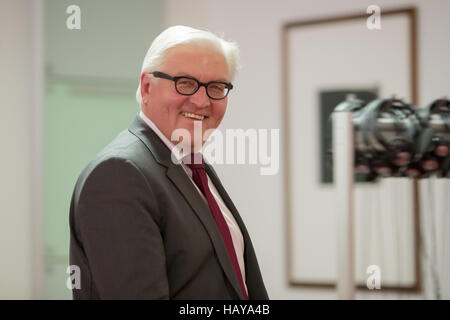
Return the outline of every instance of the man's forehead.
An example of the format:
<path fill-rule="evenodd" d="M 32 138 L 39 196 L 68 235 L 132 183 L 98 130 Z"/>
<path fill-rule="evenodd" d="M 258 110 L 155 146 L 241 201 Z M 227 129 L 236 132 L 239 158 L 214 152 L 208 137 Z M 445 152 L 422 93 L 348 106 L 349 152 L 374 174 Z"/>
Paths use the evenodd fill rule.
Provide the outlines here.
<path fill-rule="evenodd" d="M 219 80 L 226 81 L 228 77 L 228 67 L 227 62 L 223 54 L 216 49 L 209 47 L 201 47 L 195 46 L 182 45 L 169 49 L 166 53 L 163 66 L 166 70 L 174 73 L 173 76 L 181 76 L 185 75 L 198 78 L 199 74 L 216 78 L 213 80 Z"/>

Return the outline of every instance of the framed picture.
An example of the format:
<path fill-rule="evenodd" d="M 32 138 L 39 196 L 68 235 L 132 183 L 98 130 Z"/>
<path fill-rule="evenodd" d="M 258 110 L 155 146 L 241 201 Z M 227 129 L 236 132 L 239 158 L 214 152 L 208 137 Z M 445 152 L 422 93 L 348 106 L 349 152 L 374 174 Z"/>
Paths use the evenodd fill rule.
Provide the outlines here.
<path fill-rule="evenodd" d="M 286 23 L 283 27 L 282 62 L 283 66 L 284 146 L 287 270 L 289 285 L 296 286 L 334 288 L 337 277 L 337 218 L 335 212 L 336 194 L 331 169 L 327 162 L 327 146 L 324 138 L 329 132 L 329 116 L 336 105 L 350 95 L 366 101 L 394 96 L 412 104 L 417 104 L 417 67 L 416 14 L 415 7 L 381 12 L 381 29 L 370 30 L 367 26 L 368 13 Z M 421 290 L 419 242 L 420 238 L 418 187 L 417 181 L 405 178 L 388 178 L 370 182 L 358 179 L 354 186 L 355 280 L 358 288 L 367 290 L 367 268 L 372 265 L 379 266 L 381 273 L 381 290 L 387 290 L 416 292 Z"/>

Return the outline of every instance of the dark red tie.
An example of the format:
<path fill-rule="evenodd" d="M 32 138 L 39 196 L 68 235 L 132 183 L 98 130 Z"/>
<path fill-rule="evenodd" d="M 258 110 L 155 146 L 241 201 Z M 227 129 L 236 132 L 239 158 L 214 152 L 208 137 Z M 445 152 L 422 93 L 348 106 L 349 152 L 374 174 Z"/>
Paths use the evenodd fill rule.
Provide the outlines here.
<path fill-rule="evenodd" d="M 206 198 L 211 212 L 215 220 L 224 241 L 241 289 L 245 300 L 248 300 L 248 296 L 244 284 L 232 239 L 228 226 L 218 205 L 208 186 L 208 181 L 206 172 L 204 166 L 202 154 L 197 153 L 186 157 L 184 162 L 192 171 L 192 176 L 193 180 Z"/>

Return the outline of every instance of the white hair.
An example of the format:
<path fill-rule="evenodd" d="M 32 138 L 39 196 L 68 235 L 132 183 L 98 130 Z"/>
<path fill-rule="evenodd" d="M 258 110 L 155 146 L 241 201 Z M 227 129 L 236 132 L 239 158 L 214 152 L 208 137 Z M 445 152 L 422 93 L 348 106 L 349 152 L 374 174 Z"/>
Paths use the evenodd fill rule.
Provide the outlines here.
<path fill-rule="evenodd" d="M 209 45 L 214 49 L 223 54 L 228 66 L 230 81 L 233 80 L 238 68 L 238 64 L 239 50 L 238 45 L 234 42 L 228 41 L 208 31 L 193 28 L 179 25 L 180 26 L 173 26 L 166 29 L 155 38 L 147 52 L 141 70 L 141 74 L 144 72 L 152 72 L 164 62 L 165 54 L 167 50 L 176 46 L 184 44 L 205 45 Z M 140 82 L 136 94 L 136 99 L 139 105 L 141 105 L 142 101 Z"/>

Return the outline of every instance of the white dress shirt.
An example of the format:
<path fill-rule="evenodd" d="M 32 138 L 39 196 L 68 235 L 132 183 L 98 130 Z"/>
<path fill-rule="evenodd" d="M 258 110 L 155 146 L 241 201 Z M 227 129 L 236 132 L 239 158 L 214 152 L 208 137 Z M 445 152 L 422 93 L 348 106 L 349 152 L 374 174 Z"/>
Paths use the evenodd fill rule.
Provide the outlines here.
<path fill-rule="evenodd" d="M 238 225 L 234 217 L 231 212 L 225 204 L 219 193 L 208 175 L 207 174 L 208 181 L 208 185 L 226 221 L 229 228 L 232 239 L 244 284 L 246 287 L 245 267 L 243 253 L 244 255 L 244 242 L 242 234 Z M 173 150 L 175 146 L 141 110 L 139 114 L 140 116 L 145 122 L 159 137 L 170 150 Z M 191 180 L 193 184 L 206 203 L 208 202 L 203 194 L 192 179 L 192 170 L 179 160 L 183 156 L 176 152 L 172 153 L 176 158 Z"/>

